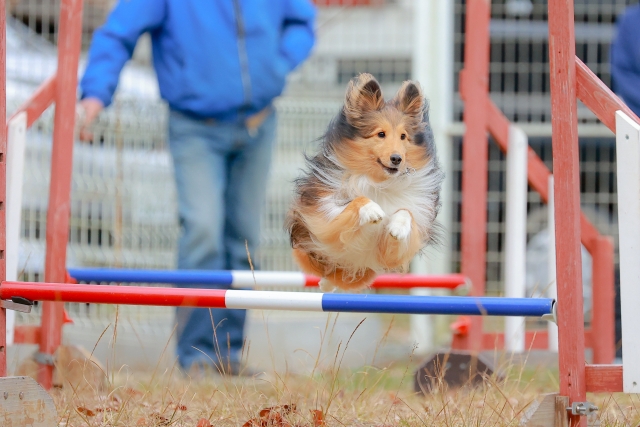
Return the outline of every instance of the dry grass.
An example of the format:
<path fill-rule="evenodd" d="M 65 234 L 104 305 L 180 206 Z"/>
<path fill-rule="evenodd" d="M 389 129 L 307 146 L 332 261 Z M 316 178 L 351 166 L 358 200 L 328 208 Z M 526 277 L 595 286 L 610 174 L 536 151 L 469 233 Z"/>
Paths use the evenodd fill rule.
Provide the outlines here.
<path fill-rule="evenodd" d="M 557 391 L 555 374 L 539 371 L 512 370 L 504 381 L 497 383 L 489 377 L 482 387 L 448 391 L 441 389 L 425 397 L 412 391 L 412 363 L 398 364 L 384 369 L 371 367 L 341 372 L 322 372 L 312 377 L 279 377 L 274 375 L 256 379 L 233 379 L 218 375 L 199 380 L 185 378 L 176 372 L 166 371 L 159 375 L 119 373 L 104 393 L 73 393 L 68 390 L 59 390 L 54 393 L 62 426 L 243 426 L 251 419 L 258 420 L 261 409 L 278 405 L 295 405 L 296 411 L 284 412 L 282 421 L 252 425 L 295 426 L 517 426 L 525 408 L 543 393 Z M 639 425 L 638 397 L 612 394 L 589 397 L 602 408 L 598 416 L 604 426 Z M 323 414 L 320 421 L 313 411 L 318 409 Z"/>
<path fill-rule="evenodd" d="M 268 372 L 257 378 L 230 377 L 214 372 L 202 373 L 196 377 L 186 376 L 174 369 L 133 372 L 125 366 L 114 372 L 105 372 L 106 388 L 101 391 L 94 389 L 75 391 L 70 387 L 53 391 L 61 426 L 182 426 L 189 427 L 232 426 L 272 426 L 276 427 L 317 426 L 516 426 L 529 404 L 543 394 L 558 391 L 557 372 L 544 367 L 524 368 L 507 360 L 502 363 L 503 378 L 487 377 L 481 387 L 448 390 L 443 386 L 426 396 L 413 392 L 413 376 L 418 364 L 412 357 L 383 366 L 346 369 L 340 365 L 348 343 L 334 355 L 333 364 L 327 368 L 316 367 L 311 375 L 300 376 L 288 373 Z M 601 409 L 597 416 L 603 426 L 637 426 L 640 422 L 640 400 L 635 396 L 621 394 L 589 396 Z"/>

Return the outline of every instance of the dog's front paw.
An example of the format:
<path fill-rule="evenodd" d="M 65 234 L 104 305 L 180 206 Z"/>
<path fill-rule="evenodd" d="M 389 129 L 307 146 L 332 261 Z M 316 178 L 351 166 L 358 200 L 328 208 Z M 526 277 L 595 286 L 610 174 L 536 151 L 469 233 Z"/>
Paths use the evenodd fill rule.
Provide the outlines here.
<path fill-rule="evenodd" d="M 360 225 L 370 224 L 374 224 L 380 222 L 385 216 L 385 214 L 381 207 L 377 203 L 370 201 L 359 209 Z"/>
<path fill-rule="evenodd" d="M 319 282 L 319 287 L 321 291 L 327 293 L 334 292 L 336 288 L 336 286 L 330 281 L 325 278 L 321 278 Z"/>
<path fill-rule="evenodd" d="M 412 226 L 412 218 L 410 213 L 406 210 L 400 210 L 393 214 L 388 225 L 388 231 L 390 235 L 394 238 L 398 240 L 406 240 L 409 236 L 411 232 Z"/>

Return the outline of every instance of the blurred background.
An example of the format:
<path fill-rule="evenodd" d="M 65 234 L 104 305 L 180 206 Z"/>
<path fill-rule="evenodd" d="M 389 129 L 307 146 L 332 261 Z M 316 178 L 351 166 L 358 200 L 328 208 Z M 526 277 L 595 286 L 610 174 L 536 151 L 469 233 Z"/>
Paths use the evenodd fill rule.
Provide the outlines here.
<path fill-rule="evenodd" d="M 458 93 L 458 74 L 463 65 L 465 5 L 463 0 L 315 0 L 318 10 L 317 43 L 310 59 L 290 76 L 285 94 L 276 103 L 278 118 L 277 143 L 264 217 L 261 250 L 253 255 L 263 270 L 295 270 L 283 221 L 292 193 L 292 183 L 300 168 L 304 151 L 314 151 L 317 141 L 341 104 L 347 81 L 359 72 L 369 72 L 377 78 L 389 98 L 405 79 L 419 79 L 431 104 L 431 113 L 441 160 L 447 172 L 441 221 L 447 230 L 444 245 L 414 264 L 415 271 L 442 273 L 459 271 L 461 154 L 463 105 Z M 67 256 L 69 266 L 106 266 L 130 268 L 174 269 L 178 226 L 171 160 L 164 141 L 167 107 L 161 102 L 150 60 L 150 41 L 144 35 L 123 73 L 114 104 L 101 115 L 93 144 L 75 143 L 70 237 Z M 542 0 L 493 0 L 492 5 L 490 83 L 491 97 L 507 117 L 524 129 L 534 150 L 552 168 L 548 49 L 547 2 Z M 8 0 L 7 89 L 9 114 L 56 70 L 56 44 L 59 3 L 54 0 Z M 50 108 L 28 133 L 25 170 L 20 253 L 21 280 L 42 281 L 53 112 Z M 614 137 L 585 107 L 579 103 L 580 165 L 583 210 L 603 234 L 618 237 Z M 575 0 L 576 54 L 609 86 L 609 50 L 616 18 L 633 0 Z M 494 295 L 502 294 L 505 193 L 505 161 L 497 146 L 490 145 L 488 213 L 487 293 Z M 546 209 L 535 192 L 529 192 L 527 280 L 530 289 L 546 284 Z M 135 330 L 168 337 L 172 328 L 172 308 L 121 307 L 119 312 Z M 95 330 L 113 322 L 113 307 L 68 304 L 79 342 L 84 327 L 95 343 Z M 93 31 L 104 22 L 114 0 L 85 0 L 83 27 L 83 56 L 89 45 Z M 585 255 L 586 314 L 589 318 L 590 259 Z M 17 317 L 18 324 L 37 323 L 40 319 L 33 315 Z M 449 339 L 444 335 L 425 347 L 437 345 Z"/>

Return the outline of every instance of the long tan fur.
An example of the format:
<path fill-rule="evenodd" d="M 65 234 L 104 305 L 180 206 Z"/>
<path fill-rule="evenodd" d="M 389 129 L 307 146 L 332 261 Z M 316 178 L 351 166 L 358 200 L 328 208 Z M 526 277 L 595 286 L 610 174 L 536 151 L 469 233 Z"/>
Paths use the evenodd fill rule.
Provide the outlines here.
<path fill-rule="evenodd" d="M 428 121 L 427 106 L 418 83 L 409 81 L 404 83 L 392 100 L 385 103 L 379 83 L 370 74 L 361 74 L 348 84 L 343 108 L 330 125 L 318 154 L 307 159 L 307 173 L 296 181 L 296 194 L 287 218 L 286 225 L 290 235 L 295 260 L 306 273 L 321 276 L 325 290 L 335 287 L 348 290 L 358 290 L 370 285 L 378 273 L 407 271 L 410 262 L 417 253 L 436 238 L 437 228 L 435 221 L 440 205 L 439 194 L 443 176 L 437 160 L 432 134 Z"/>

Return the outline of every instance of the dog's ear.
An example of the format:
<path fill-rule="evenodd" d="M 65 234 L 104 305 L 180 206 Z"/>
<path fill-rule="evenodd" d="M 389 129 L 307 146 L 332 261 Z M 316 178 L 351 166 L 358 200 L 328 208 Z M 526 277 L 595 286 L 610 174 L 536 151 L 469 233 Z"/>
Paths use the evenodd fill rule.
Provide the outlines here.
<path fill-rule="evenodd" d="M 346 92 L 344 109 L 347 120 L 350 124 L 356 127 L 361 127 L 365 124 L 363 118 L 365 114 L 382 109 L 385 104 L 380 85 L 372 75 L 367 73 L 363 73 L 353 78 L 350 82 Z"/>
<path fill-rule="evenodd" d="M 420 86 L 418 82 L 410 81 L 405 81 L 400 88 L 393 102 L 400 111 L 416 120 L 421 121 L 423 120 L 425 105 L 424 97 Z"/>

